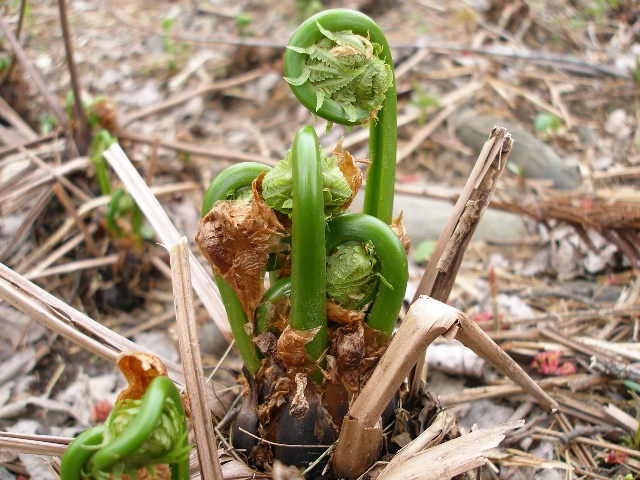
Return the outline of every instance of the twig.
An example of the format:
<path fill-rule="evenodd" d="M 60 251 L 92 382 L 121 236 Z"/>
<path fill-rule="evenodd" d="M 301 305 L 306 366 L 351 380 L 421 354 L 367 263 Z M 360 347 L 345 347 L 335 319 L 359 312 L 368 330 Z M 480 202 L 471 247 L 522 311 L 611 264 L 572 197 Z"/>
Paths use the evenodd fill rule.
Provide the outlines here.
<path fill-rule="evenodd" d="M 104 156 L 120 178 L 130 194 L 134 199 L 164 245 L 172 245 L 177 244 L 182 236 L 177 230 L 158 201 L 118 144 L 116 143 L 104 152 Z M 190 262 L 193 286 L 195 290 L 210 316 L 220 331 L 228 340 L 231 336 L 225 310 L 222 304 L 218 290 L 212 279 L 190 251 Z"/>
<path fill-rule="evenodd" d="M 117 135 L 120 140 L 128 140 L 134 142 L 143 143 L 163 148 L 205 157 L 220 159 L 224 159 L 241 162 L 247 161 L 263 163 L 271 166 L 275 165 L 276 160 L 270 158 L 266 158 L 259 155 L 235 151 L 229 148 L 225 149 L 211 146 L 197 146 L 187 142 L 160 140 L 161 139 L 132 132 L 125 130 L 118 130 Z"/>
<path fill-rule="evenodd" d="M 52 113 L 60 125 L 67 127 L 67 120 L 63 110 L 50 92 L 38 70 L 32 65 L 18 41 L 12 32 L 2 18 L 0 18 L 0 30 L 7 39 L 10 46 L 12 48 L 17 59 L 36 85 Z"/>
<path fill-rule="evenodd" d="M 0 297 L 48 328 L 97 355 L 115 363 L 117 355 L 126 351 L 142 351 L 149 352 L 149 350 L 123 337 L 50 294 L 4 265 L 0 262 Z M 182 375 L 178 366 L 166 359 L 162 359 L 176 381 L 182 382 Z M 92 337 L 82 332 L 87 331 Z"/>
<path fill-rule="evenodd" d="M 543 391 L 512 358 L 496 345 L 476 323 L 467 319 L 463 313 L 456 309 L 432 298 L 421 296 L 413 303 L 403 321 L 367 382 L 350 407 L 344 419 L 334 457 L 334 469 L 338 475 L 353 479 L 361 474 L 376 460 L 382 439 L 379 417 L 392 398 L 411 368 L 434 340 L 439 337 L 456 338 L 494 366 L 498 370 L 519 385 L 548 411 L 555 412 L 559 409 L 557 402 Z"/>
<path fill-rule="evenodd" d="M 194 429 L 201 473 L 203 480 L 221 480 L 222 476 L 217 450 L 211 410 L 207 407 L 206 384 L 203 372 L 192 294 L 192 289 L 189 266 L 189 254 L 186 238 L 182 237 L 179 242 L 169 247 L 172 275 L 172 281 L 178 338 L 181 361 L 184 371 L 186 388 L 191 409 L 192 424 Z"/>
<path fill-rule="evenodd" d="M 218 81 L 208 83 L 192 90 L 181 93 L 156 104 L 134 111 L 129 114 L 120 122 L 122 127 L 126 127 L 130 124 L 143 118 L 163 111 L 185 102 L 193 98 L 211 93 L 215 91 L 226 89 L 246 83 L 262 76 L 265 72 L 265 68 L 259 68 L 234 77 Z"/>
<path fill-rule="evenodd" d="M 53 188 L 53 190 L 58 199 L 65 209 L 67 213 L 73 218 L 78 228 L 84 236 L 85 240 L 85 243 L 88 253 L 94 257 L 99 256 L 99 252 L 86 224 L 81 219 L 71 199 L 61 184 L 56 184 Z"/>
<path fill-rule="evenodd" d="M 9 124 L 13 126 L 26 141 L 34 141 L 38 136 L 36 133 L 4 99 L 5 98 L 0 97 L 0 114 Z"/>
<path fill-rule="evenodd" d="M 19 16 L 15 34 L 15 38 L 20 42 L 20 39 L 28 5 L 27 0 L 21 0 L 19 10 Z M 0 81 L 0 87 L 8 80 L 10 79 L 14 70 L 16 63 L 16 55 L 14 54 L 11 58 L 10 64 L 6 70 L 4 75 Z"/>
<path fill-rule="evenodd" d="M 40 455 L 62 456 L 67 448 L 65 444 L 51 442 L 40 440 L 17 438 L 5 435 L 5 432 L 0 432 L 0 449 L 14 450 L 21 453 L 35 454 Z"/>
<path fill-rule="evenodd" d="M 480 429 L 444 443 L 430 449 L 421 451 L 398 463 L 391 463 L 383 471 L 378 478 L 382 480 L 397 480 L 409 478 L 419 478 L 423 480 L 436 480 L 454 477 L 488 462 L 484 455 L 489 450 L 495 448 L 503 441 L 508 431 L 521 427 L 524 422 L 513 423 L 490 428 Z"/>
<path fill-rule="evenodd" d="M 444 52 L 456 52 L 465 55 L 471 54 L 509 59 L 515 59 L 540 64 L 559 67 L 567 70 L 585 74 L 610 76 L 616 78 L 631 79 L 630 73 L 622 72 L 611 66 L 590 63 L 571 57 L 542 52 L 533 53 L 529 52 L 511 53 L 496 49 L 471 48 L 463 46 L 430 42 L 421 38 L 412 43 L 396 44 L 389 45 L 393 49 L 404 50 L 425 49 Z M 287 43 L 283 40 L 277 40 L 261 37 L 241 38 L 227 35 L 218 37 L 190 34 L 179 32 L 172 32 L 168 34 L 173 40 L 198 44 L 221 44 L 256 47 L 261 48 L 274 48 L 285 49 Z M 138 25 L 124 17 L 119 9 L 107 7 L 107 11 L 119 21 L 139 31 L 158 36 L 166 35 L 153 28 Z"/>
<path fill-rule="evenodd" d="M 414 297 L 414 301 L 421 295 L 427 295 L 444 302 L 448 299 L 464 255 L 465 251 L 496 188 L 497 182 L 506 166 L 513 140 L 507 130 L 501 127 L 495 127 L 483 147 L 454 208 L 447 226 L 443 229 Z M 426 357 L 422 355 L 418 359 L 411 382 L 411 398 L 415 398 L 422 382 L 422 374 Z"/>
<path fill-rule="evenodd" d="M 82 100 L 82 93 L 73 52 L 73 46 L 68 19 L 66 0 L 58 0 L 59 14 L 64 43 L 66 57 L 74 99 L 74 115 L 76 122 L 71 126 L 76 129 L 74 138 L 80 154 L 86 154 L 89 144 L 89 126 L 88 121 Z"/>
<path fill-rule="evenodd" d="M 35 222 L 49 202 L 51 195 L 51 189 L 49 188 L 38 195 L 35 202 L 29 211 L 11 239 L 7 241 L 6 246 L 0 253 L 0 261 L 5 261 L 16 248 L 21 245 L 22 240 L 28 235 L 34 222 Z"/>
<path fill-rule="evenodd" d="M 253 438 L 258 440 L 263 443 L 274 446 L 292 448 L 328 448 L 333 446 L 333 444 L 330 445 L 326 444 L 289 444 L 271 441 L 260 437 L 248 431 L 241 427 L 237 428 L 245 434 Z"/>
<path fill-rule="evenodd" d="M 47 269 L 45 269 L 33 274 L 27 274 L 25 277 L 31 280 L 38 278 L 42 278 L 56 275 L 82 271 L 82 270 L 98 268 L 110 265 L 117 263 L 120 258 L 120 254 L 112 254 L 106 256 L 75 261 L 70 262 Z"/>
<path fill-rule="evenodd" d="M 56 130 L 33 140 L 29 140 L 19 143 L 12 145 L 7 146 L 0 148 L 0 158 L 12 153 L 17 150 L 21 148 L 30 148 L 57 138 L 60 134 L 60 130 Z"/>

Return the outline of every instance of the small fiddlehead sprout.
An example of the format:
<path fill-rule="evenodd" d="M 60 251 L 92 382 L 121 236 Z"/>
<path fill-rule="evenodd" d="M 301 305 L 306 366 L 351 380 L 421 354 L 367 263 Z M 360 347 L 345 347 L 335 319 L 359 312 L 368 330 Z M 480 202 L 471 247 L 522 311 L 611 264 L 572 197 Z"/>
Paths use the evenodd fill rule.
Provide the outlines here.
<path fill-rule="evenodd" d="M 170 466 L 173 480 L 189 480 L 189 460 L 188 429 L 180 395 L 172 381 L 164 375 L 154 376 L 147 386 L 142 398 L 120 398 L 104 424 L 85 431 L 70 444 L 62 458 L 60 475 L 62 480 L 77 480 L 84 479 L 97 480 L 118 479 L 125 475 L 135 479 L 139 469 L 144 468 L 151 473 L 156 465 L 166 464 Z"/>
<path fill-rule="evenodd" d="M 375 249 L 371 243 L 347 242 L 337 246 L 327 259 L 327 293 L 328 297 L 344 308 L 352 310 L 359 310 L 373 299 L 379 279 L 376 270 L 377 260 L 375 256 Z"/>
<path fill-rule="evenodd" d="M 319 116 L 333 122 L 345 125 L 353 125 L 368 121 L 370 125 L 369 152 L 370 163 L 365 192 L 364 212 L 379 218 L 386 223 L 391 222 L 393 208 L 397 139 L 396 89 L 393 74 L 391 53 L 385 37 L 379 26 L 363 13 L 344 9 L 332 9 L 317 14 L 304 21 L 290 38 L 284 58 L 284 74 L 298 100 L 310 110 Z"/>
<path fill-rule="evenodd" d="M 401 241 L 388 225 L 376 218 L 365 214 L 346 214 L 337 217 L 327 224 L 326 242 L 327 252 L 329 257 L 349 242 L 358 242 L 364 249 L 374 253 L 379 266 L 379 278 L 377 290 L 371 307 L 366 316 L 366 321 L 369 327 L 382 332 L 388 337 L 393 331 L 403 300 L 408 278 L 408 269 L 406 255 Z M 364 276 L 365 282 L 368 282 L 369 276 Z M 362 292 L 362 286 L 358 291 Z"/>

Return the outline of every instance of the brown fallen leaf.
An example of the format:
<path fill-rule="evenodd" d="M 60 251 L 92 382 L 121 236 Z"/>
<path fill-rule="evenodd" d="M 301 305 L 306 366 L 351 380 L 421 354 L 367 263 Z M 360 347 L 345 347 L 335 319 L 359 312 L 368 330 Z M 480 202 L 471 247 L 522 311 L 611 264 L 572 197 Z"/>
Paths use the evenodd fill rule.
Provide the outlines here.
<path fill-rule="evenodd" d="M 152 380 L 158 376 L 167 376 L 167 369 L 160 359 L 154 355 L 142 352 L 126 352 L 118 356 L 117 365 L 128 383 L 128 387 L 119 394 L 116 403 L 127 399 L 137 400 L 142 398 Z"/>
<path fill-rule="evenodd" d="M 328 320 L 339 324 L 346 324 L 364 321 L 365 315 L 363 311 L 359 311 L 347 309 L 330 300 L 327 300 L 327 316 Z"/>
<path fill-rule="evenodd" d="M 304 367 L 309 362 L 305 348 L 306 344 L 310 342 L 320 330 L 320 327 L 307 330 L 297 330 L 287 325 L 278 340 L 277 345 L 277 357 L 286 368 Z"/>
<path fill-rule="evenodd" d="M 404 213 L 401 211 L 397 218 L 392 219 L 391 228 L 396 235 L 400 240 L 404 247 L 405 253 L 409 254 L 410 244 L 410 240 L 403 222 L 403 217 Z"/>
<path fill-rule="evenodd" d="M 248 318 L 253 318 L 253 313 L 263 294 L 264 288 L 263 280 L 269 253 L 277 251 L 280 239 L 287 232 L 271 208 L 266 205 L 259 194 L 262 177 L 258 177 L 253 184 L 253 197 L 249 200 L 217 201 L 207 215 L 201 219 L 196 238 L 198 246 L 211 265 L 215 273 L 223 278 L 234 290 Z"/>
<path fill-rule="evenodd" d="M 342 208 L 346 210 L 350 205 L 362 185 L 363 177 L 361 170 L 357 166 L 351 154 L 347 151 L 342 149 L 341 145 L 337 145 L 333 152 L 337 159 L 337 164 L 352 190 L 352 194 L 350 199 L 346 203 L 342 205 Z"/>

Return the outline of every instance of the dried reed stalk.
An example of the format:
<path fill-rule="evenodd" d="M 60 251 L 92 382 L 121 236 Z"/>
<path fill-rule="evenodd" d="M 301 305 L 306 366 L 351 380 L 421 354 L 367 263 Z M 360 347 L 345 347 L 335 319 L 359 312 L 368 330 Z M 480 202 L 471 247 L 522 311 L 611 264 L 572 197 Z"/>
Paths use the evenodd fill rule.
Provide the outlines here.
<path fill-rule="evenodd" d="M 558 411 L 558 404 L 537 385 L 516 362 L 497 346 L 489 336 L 472 321 L 468 320 L 459 310 L 429 297 L 421 296 L 413 303 L 397 332 L 362 390 L 351 406 L 343 424 L 333 460 L 336 473 L 346 478 L 356 478 L 368 468 L 378 456 L 382 434 L 378 429 L 379 417 L 419 357 L 423 356 L 426 349 L 438 336 L 455 337 L 520 386 L 548 410 L 554 412 Z"/>
<path fill-rule="evenodd" d="M 0 451 L 5 450 L 28 454 L 59 456 L 63 455 L 68 443 L 50 441 L 46 440 L 46 436 L 42 436 L 43 439 L 24 438 L 20 436 L 6 432 L 0 432 Z M 69 438 L 68 441 L 73 440 Z"/>
<path fill-rule="evenodd" d="M 189 252 L 186 238 L 182 237 L 178 243 L 171 245 L 169 250 L 171 264 L 172 280 L 179 348 L 182 365 L 184 370 L 185 382 L 191 413 L 191 420 L 195 433 L 196 445 L 200 464 L 201 478 L 205 480 L 219 480 L 223 479 L 217 451 L 216 440 L 211 411 L 207 406 L 207 388 L 202 366 L 192 294 L 192 287 L 189 266 Z"/>
<path fill-rule="evenodd" d="M 104 156 L 120 178 L 129 192 L 140 208 L 162 242 L 166 245 L 174 245 L 180 241 L 181 236 L 158 201 L 118 144 L 116 143 L 104 152 Z M 220 331 L 228 339 L 232 338 L 225 310 L 222 304 L 218 290 L 211 277 L 190 251 L 189 256 L 193 285 L 195 290 L 206 309 Z"/>
<path fill-rule="evenodd" d="M 115 363 L 117 355 L 126 351 L 142 351 L 154 353 L 116 333 L 37 286 L 5 265 L 0 262 L 0 297 L 39 323 L 90 352 Z M 180 367 L 169 361 L 162 359 L 174 380 L 183 383 Z"/>
<path fill-rule="evenodd" d="M 505 169 L 512 144 L 511 136 L 505 128 L 494 127 L 482 149 L 455 206 L 448 223 L 441 234 L 414 297 L 414 301 L 421 295 L 427 295 L 444 302 L 448 299 L 467 247 L 490 201 L 497 184 L 497 180 Z M 426 358 L 420 354 L 411 381 L 411 399 L 415 397 L 422 383 L 422 374 Z"/>

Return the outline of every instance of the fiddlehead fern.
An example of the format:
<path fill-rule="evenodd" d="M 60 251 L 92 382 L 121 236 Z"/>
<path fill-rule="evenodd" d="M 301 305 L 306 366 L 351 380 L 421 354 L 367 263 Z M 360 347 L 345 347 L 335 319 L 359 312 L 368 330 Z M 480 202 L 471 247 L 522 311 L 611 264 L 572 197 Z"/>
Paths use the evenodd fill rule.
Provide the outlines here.
<path fill-rule="evenodd" d="M 291 303 L 290 324 L 292 328 L 299 330 L 317 330 L 312 340 L 306 344 L 307 352 L 312 359 L 318 359 L 327 346 L 326 294 L 326 255 L 323 248 L 325 233 L 325 215 L 319 144 L 314 129 L 308 126 L 298 130 L 292 146 L 293 194 L 292 217 Z"/>
<path fill-rule="evenodd" d="M 366 317 L 367 324 L 373 329 L 383 332 L 386 336 L 390 336 L 395 325 L 403 300 L 408 278 L 408 270 L 407 261 L 403 245 L 397 236 L 388 225 L 373 217 L 365 214 L 346 214 L 335 218 L 327 226 L 326 243 L 328 255 L 332 253 L 346 243 L 354 241 L 371 247 L 379 264 L 380 279 L 374 301 Z"/>
<path fill-rule="evenodd" d="M 363 13 L 342 9 L 334 9 L 319 13 L 306 20 L 294 33 L 290 39 L 284 59 L 284 74 L 298 100 L 315 114 L 332 122 L 348 125 L 353 125 L 370 120 L 369 157 L 370 163 L 365 194 L 364 212 L 379 218 L 388 224 L 392 219 L 397 140 L 396 94 L 390 50 L 384 35 L 378 25 Z"/>
<path fill-rule="evenodd" d="M 144 468 L 151 473 L 156 465 L 166 464 L 170 465 L 173 480 L 189 480 L 189 457 L 188 432 L 185 415 L 180 396 L 173 382 L 168 377 L 160 375 L 151 380 L 142 398 L 120 398 L 104 424 L 88 430 L 77 437 L 66 450 L 61 463 L 61 480 L 78 480 L 82 479 L 99 480 L 121 479 L 124 474 L 131 478 L 137 478 L 137 470 Z"/>

